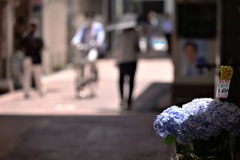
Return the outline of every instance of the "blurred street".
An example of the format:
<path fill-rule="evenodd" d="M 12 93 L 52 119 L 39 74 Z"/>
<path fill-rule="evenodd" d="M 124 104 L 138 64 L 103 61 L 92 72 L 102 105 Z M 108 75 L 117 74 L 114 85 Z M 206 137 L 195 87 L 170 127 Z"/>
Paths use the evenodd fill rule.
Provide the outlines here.
<path fill-rule="evenodd" d="M 51 75 L 44 77 L 44 87 L 47 91 L 46 97 L 40 97 L 33 91 L 29 100 L 25 100 L 21 91 L 10 93 L 0 97 L 0 112 L 1 116 L 0 125 L 0 144 L 0 160 L 28 159 L 35 160 L 74 160 L 78 159 L 91 160 L 99 159 L 120 160 L 167 160 L 168 154 L 168 148 L 155 133 L 152 126 L 153 121 L 157 113 L 153 112 L 149 109 L 143 112 L 139 110 L 139 105 L 134 105 L 133 111 L 121 111 L 119 107 L 119 100 L 117 89 L 117 69 L 112 59 L 103 59 L 98 62 L 100 78 L 97 88 L 97 96 L 92 99 L 76 99 L 74 92 L 74 71 L 70 68 Z M 139 61 L 136 80 L 136 89 L 134 93 L 134 98 L 137 99 L 152 83 L 156 82 L 171 83 L 173 80 L 173 67 L 170 59 L 165 58 L 161 59 L 142 59 Z"/>
<path fill-rule="evenodd" d="M 74 80 L 75 72 L 71 69 L 67 69 L 51 75 L 43 77 L 44 87 L 47 91 L 47 93 L 44 97 L 40 97 L 36 92 L 32 92 L 30 99 L 26 100 L 24 99 L 22 91 L 18 91 L 13 93 L 6 94 L 0 97 L 0 114 L 15 115 L 87 115 L 116 114 L 120 111 L 119 104 L 120 104 L 119 100 L 117 78 L 117 68 L 116 68 L 113 60 L 109 59 L 110 60 L 100 60 L 98 64 L 100 75 L 99 74 L 100 79 L 97 88 L 97 96 L 92 99 L 76 99 L 74 89 Z M 156 82 L 171 83 L 173 80 L 173 67 L 171 61 L 168 59 L 143 59 L 139 61 L 137 73 L 136 78 L 136 89 L 134 93 L 135 100 L 150 84 Z"/>
<path fill-rule="evenodd" d="M 211 1 L 197 0 L 193 2 L 188 0 L 63 0 L 0 0 L 0 160 L 171 160 L 178 155 L 172 146 L 166 145 L 160 136 L 155 133 L 153 123 L 157 115 L 170 106 L 180 106 L 196 98 L 211 98 L 222 101 L 228 101 L 240 107 L 239 92 L 240 88 L 239 81 L 240 56 L 239 52 L 240 36 L 240 18 L 239 13 L 240 3 L 233 0 L 215 0 Z M 234 72 L 226 85 L 222 85 L 223 66 L 228 66 L 229 72 L 231 67 Z M 240 160 L 240 137 L 236 136 L 233 156 L 233 160 Z M 75 93 L 98 78 L 98 82 L 94 89 L 87 92 Z M 179 138 L 166 127 L 164 131 L 171 137 Z M 217 146 L 215 152 L 223 158 L 222 147 Z M 218 137 L 215 133 L 211 135 L 208 130 L 200 130 L 209 136 Z M 235 128 L 230 130 L 220 127 L 224 132 L 235 133 Z M 90 62 L 89 73 L 84 68 L 85 62 Z M 201 135 L 195 137 L 192 141 L 206 139 Z M 223 91 L 224 98 L 214 92 Z M 192 133 L 192 128 L 188 132 L 177 129 L 181 133 Z M 196 146 L 192 149 L 197 152 L 197 148 L 205 148 Z M 192 118 L 192 113 L 183 123 Z M 73 67 L 78 65 L 78 73 Z M 226 142 L 233 144 L 227 137 Z M 210 149 L 211 157 L 215 157 Z M 88 98 L 79 98 L 88 95 Z M 214 127 L 219 124 L 213 123 Z"/>

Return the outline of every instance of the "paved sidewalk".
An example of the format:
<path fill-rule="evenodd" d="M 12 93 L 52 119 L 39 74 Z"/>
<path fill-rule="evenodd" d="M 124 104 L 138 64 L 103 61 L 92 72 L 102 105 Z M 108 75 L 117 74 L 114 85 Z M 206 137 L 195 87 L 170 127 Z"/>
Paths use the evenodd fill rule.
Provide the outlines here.
<path fill-rule="evenodd" d="M 93 99 L 88 99 L 80 100 L 75 98 L 74 87 L 74 77 L 75 75 L 73 69 L 64 70 L 58 73 L 44 77 L 44 85 L 48 92 L 45 97 L 39 97 L 36 92 L 32 92 L 29 100 L 25 100 L 23 97 L 23 93 L 20 91 L 2 96 L 0 96 L 0 115 L 70 115 L 87 115 L 116 114 L 120 111 L 119 108 L 118 81 L 117 83 L 118 71 L 112 59 L 108 59 L 106 60 L 102 60 L 98 62 L 100 76 L 100 80 L 97 86 L 97 96 Z M 141 59 L 138 65 L 136 76 L 136 85 L 134 93 L 134 97 L 136 98 L 142 94 L 153 82 L 170 83 L 173 81 L 173 68 L 170 59 Z"/>
<path fill-rule="evenodd" d="M 118 104 L 117 79 L 117 71 L 112 60 L 102 60 L 98 63 L 100 70 L 100 81 L 98 85 L 98 93 L 96 98 L 83 100 L 75 99 L 73 85 L 74 73 L 71 69 L 62 71 L 44 78 L 44 84 L 48 92 L 46 96 L 41 99 L 34 91 L 29 100 L 23 99 L 22 91 L 11 93 L 0 97 L 0 160 L 169 160 L 169 147 L 163 143 L 163 140 L 157 136 L 153 128 L 153 121 L 158 113 L 148 111 L 140 112 L 135 108 L 131 111 L 120 111 Z M 173 79 L 173 71 L 171 62 L 167 59 L 151 59 L 149 60 L 141 60 L 138 66 L 136 84 L 135 97 L 141 97 L 143 92 L 154 82 L 171 83 Z"/>

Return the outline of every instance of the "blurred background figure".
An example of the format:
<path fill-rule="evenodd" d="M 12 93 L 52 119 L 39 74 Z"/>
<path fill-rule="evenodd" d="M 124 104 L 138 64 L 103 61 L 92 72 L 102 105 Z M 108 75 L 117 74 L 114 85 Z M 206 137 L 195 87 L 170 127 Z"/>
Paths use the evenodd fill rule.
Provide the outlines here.
<path fill-rule="evenodd" d="M 23 63 L 25 55 L 25 49 L 23 48 L 19 48 L 14 54 L 12 58 L 12 71 L 14 83 L 14 87 L 15 89 L 19 89 L 22 88 L 23 74 Z"/>
<path fill-rule="evenodd" d="M 165 14 L 164 21 L 163 19 L 162 26 L 162 31 L 165 36 L 166 40 L 167 40 L 168 48 L 169 49 L 167 51 L 170 57 L 172 54 L 172 48 L 171 39 L 173 31 L 173 21 L 171 19 L 169 14 Z"/>
<path fill-rule="evenodd" d="M 157 15 L 158 14 L 154 11 L 149 11 L 148 15 L 147 16 L 148 27 L 147 28 L 147 48 L 148 56 L 151 57 L 155 56 L 155 55 L 152 43 L 154 36 L 157 36 L 155 35 L 159 34 L 159 23 Z"/>
<path fill-rule="evenodd" d="M 118 24 L 116 25 L 116 29 L 118 32 L 115 37 L 113 49 L 113 53 L 116 59 L 117 65 L 119 69 L 119 89 L 121 100 L 121 108 L 124 109 L 131 109 L 132 101 L 132 96 L 134 88 L 134 84 L 135 74 L 137 66 L 137 62 L 138 56 L 140 49 L 138 44 L 139 40 L 137 33 L 135 30 L 136 24 L 136 19 L 134 15 L 130 14 L 125 14 L 120 20 Z M 127 79 L 129 84 L 128 86 L 128 90 L 127 93 L 124 89 L 124 83 Z"/>
<path fill-rule="evenodd" d="M 95 77 L 93 81 L 97 82 L 98 78 L 98 71 L 96 63 L 96 60 L 99 55 L 102 51 L 104 47 L 105 33 L 103 24 L 94 20 L 95 13 L 91 11 L 86 11 L 85 14 L 86 22 L 81 26 L 79 28 L 77 32 L 74 36 L 72 40 L 72 44 L 73 44 L 79 49 L 84 46 L 89 46 L 87 50 L 86 49 L 87 54 L 91 54 L 89 52 L 91 48 L 96 48 L 98 52 L 94 59 L 94 62 L 91 63 L 91 67 L 90 69 L 94 76 Z M 81 50 L 80 57 L 75 57 L 78 58 L 74 60 L 82 62 L 84 62 L 79 64 L 80 69 L 77 69 L 76 83 L 77 85 L 77 92 L 84 82 L 83 82 L 85 77 L 84 72 L 86 63 L 83 60 L 89 55 L 83 55 Z M 94 96 L 94 87 L 91 87 L 90 95 Z"/>
<path fill-rule="evenodd" d="M 35 84 L 40 96 L 43 96 L 42 86 L 41 77 L 42 69 L 41 67 L 42 63 L 41 52 L 43 48 L 43 41 L 40 35 L 37 31 L 38 24 L 38 20 L 33 19 L 29 22 L 27 30 L 24 32 L 22 42 L 22 47 L 25 52 L 25 57 L 23 61 L 23 82 L 24 96 L 27 100 L 29 97 L 29 92 L 30 92 L 32 73 L 33 75 Z"/>
<path fill-rule="evenodd" d="M 105 33 L 103 24 L 99 22 L 94 19 L 95 17 L 95 13 L 92 11 L 86 11 L 84 14 L 86 21 L 82 26 L 80 26 L 78 30 L 74 36 L 72 40 L 72 43 L 77 46 L 77 45 L 82 44 L 87 44 L 92 40 L 96 41 L 96 46 L 99 50 L 100 51 L 104 47 Z"/>

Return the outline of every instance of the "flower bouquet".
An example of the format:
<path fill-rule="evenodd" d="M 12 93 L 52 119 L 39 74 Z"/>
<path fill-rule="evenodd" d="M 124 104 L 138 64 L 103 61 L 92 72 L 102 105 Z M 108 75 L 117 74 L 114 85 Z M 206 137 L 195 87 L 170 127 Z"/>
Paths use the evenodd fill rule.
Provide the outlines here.
<path fill-rule="evenodd" d="M 165 110 L 159 115 L 157 117 L 154 122 L 154 128 L 159 135 L 165 139 L 165 143 L 169 144 L 176 143 L 176 150 L 175 159 L 180 160 L 233 160 L 233 151 L 234 137 L 240 133 L 240 108 L 231 103 L 225 102 L 220 102 L 210 98 L 202 98 L 200 99 L 195 99 L 189 103 L 185 104 L 181 107 L 173 106 Z"/>

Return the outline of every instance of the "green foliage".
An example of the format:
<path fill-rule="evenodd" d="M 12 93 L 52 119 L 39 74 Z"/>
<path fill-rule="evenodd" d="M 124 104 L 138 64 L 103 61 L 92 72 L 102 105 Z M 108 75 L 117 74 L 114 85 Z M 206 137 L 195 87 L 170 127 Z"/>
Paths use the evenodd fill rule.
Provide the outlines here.
<path fill-rule="evenodd" d="M 168 135 L 165 140 L 166 145 L 167 144 L 171 144 L 175 142 L 176 140 L 176 138 L 170 135 Z"/>

